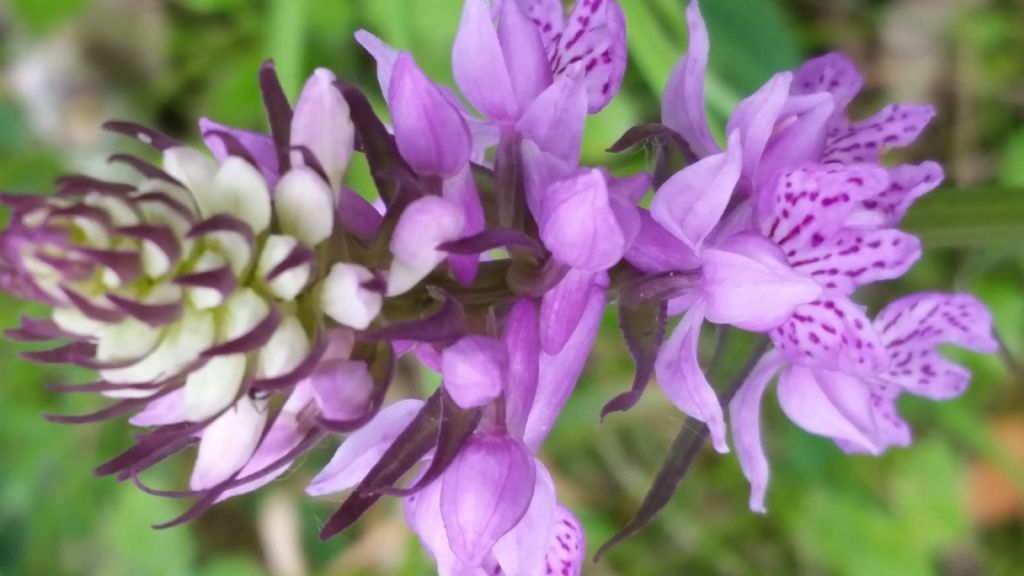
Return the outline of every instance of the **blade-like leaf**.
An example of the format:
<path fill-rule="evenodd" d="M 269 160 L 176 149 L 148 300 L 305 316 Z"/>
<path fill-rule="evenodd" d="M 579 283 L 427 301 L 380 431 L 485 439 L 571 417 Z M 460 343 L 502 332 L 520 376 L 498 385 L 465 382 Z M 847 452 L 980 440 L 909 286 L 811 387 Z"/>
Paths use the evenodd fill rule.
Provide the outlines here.
<path fill-rule="evenodd" d="M 663 301 L 647 301 L 635 306 L 628 305 L 624 300 L 620 300 L 618 309 L 619 325 L 623 338 L 635 364 L 635 375 L 631 390 L 616 396 L 603 407 L 601 415 L 602 419 L 612 412 L 625 411 L 633 407 L 640 399 L 654 373 L 655 361 L 665 335 L 667 320 L 667 303 Z"/>
<path fill-rule="evenodd" d="M 375 503 L 383 496 L 382 488 L 387 488 L 394 485 L 436 445 L 440 427 L 443 391 L 438 390 L 424 405 L 420 412 L 395 440 L 350 496 L 322 527 L 319 537 L 324 541 L 342 532 L 353 524 Z"/>
<path fill-rule="evenodd" d="M 943 188 L 917 201 L 900 226 L 919 236 L 927 248 L 946 247 L 973 247 L 1001 245 L 1019 246 L 1024 240 L 1024 189 L 1008 188 L 965 190 Z"/>
<path fill-rule="evenodd" d="M 599 561 L 610 549 L 634 535 L 651 523 L 657 515 L 671 500 L 703 445 L 708 437 L 709 431 L 706 425 L 691 418 L 687 418 L 676 437 L 646 496 L 632 519 L 617 533 L 602 545 L 594 557 L 595 562 Z M 762 339 L 761 343 L 754 351 L 746 364 L 728 388 L 721 392 L 720 399 L 723 404 L 727 404 L 745 380 L 768 346 L 768 339 Z"/>

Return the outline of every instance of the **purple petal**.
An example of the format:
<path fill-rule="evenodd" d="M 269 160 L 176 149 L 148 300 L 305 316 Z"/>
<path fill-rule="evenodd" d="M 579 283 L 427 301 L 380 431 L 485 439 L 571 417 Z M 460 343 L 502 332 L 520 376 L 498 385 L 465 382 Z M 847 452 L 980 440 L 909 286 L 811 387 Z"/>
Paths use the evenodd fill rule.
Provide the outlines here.
<path fill-rule="evenodd" d="M 536 143 L 531 140 L 527 139 L 522 142 L 521 149 L 523 168 L 523 176 L 526 199 L 528 208 L 535 218 L 542 213 L 544 198 L 548 187 L 560 180 L 570 177 L 579 167 L 575 164 L 567 161 L 554 154 L 540 149 Z"/>
<path fill-rule="evenodd" d="M 760 212 L 761 232 L 781 247 L 790 258 L 804 250 L 820 247 L 840 229 L 860 201 L 875 196 L 888 187 L 888 175 L 882 167 L 869 165 L 846 166 L 828 165 L 812 165 L 781 174 L 763 197 Z"/>
<path fill-rule="evenodd" d="M 408 426 L 423 407 L 423 401 L 410 399 L 397 402 L 380 411 L 369 423 L 347 437 L 330 461 L 311 482 L 306 488 L 306 492 L 314 497 L 342 491 L 359 484 L 403 430 Z"/>
<path fill-rule="evenodd" d="M 852 124 L 845 130 L 829 138 L 824 151 L 825 161 L 844 163 L 878 162 L 885 151 L 892 148 L 904 147 L 914 142 L 935 115 L 934 107 L 923 105 L 893 104 L 884 108 L 872 117 Z"/>
<path fill-rule="evenodd" d="M 488 404 L 502 393 L 508 376 L 509 362 L 508 352 L 504 343 L 498 340 L 482 336 L 471 335 L 462 338 L 442 352 L 442 374 L 444 387 L 459 406 L 465 409 L 476 408 Z"/>
<path fill-rule="evenodd" d="M 912 204 L 920 197 L 935 189 L 944 180 L 944 171 L 939 163 L 928 161 L 918 165 L 902 164 L 889 168 L 889 187 L 870 198 L 865 198 L 855 210 L 848 220 L 848 225 L 856 227 L 891 227 L 898 224 Z"/>
<path fill-rule="evenodd" d="M 551 65 L 556 76 L 564 74 L 577 65 L 581 65 L 586 76 L 588 92 L 588 111 L 592 114 L 599 112 L 608 104 L 620 88 L 625 73 L 627 58 L 625 18 L 621 8 L 615 0 L 579 0 L 551 54 Z"/>
<path fill-rule="evenodd" d="M 596 280 L 588 289 L 588 298 L 579 321 L 568 340 L 557 354 L 542 354 L 540 361 L 540 369 L 536 395 L 527 423 L 523 439 L 532 450 L 538 448 L 551 429 L 578 380 L 582 372 L 597 335 L 606 302 L 607 276 Z M 542 307 L 541 318 L 544 319 L 544 313 Z"/>
<path fill-rule="evenodd" d="M 854 444 L 873 454 L 880 453 L 880 447 L 876 441 L 877 429 L 874 421 L 870 390 L 863 382 L 845 373 L 819 369 L 811 369 L 799 366 L 791 366 L 782 372 L 778 385 L 779 402 L 783 410 L 792 421 L 809 432 Z"/>
<path fill-rule="evenodd" d="M 289 409 L 294 407 L 286 405 L 273 422 L 249 461 L 236 475 L 239 479 L 265 470 L 297 447 L 306 435 L 298 419 L 299 410 Z M 251 492 L 271 482 L 287 471 L 292 463 L 288 462 L 252 481 L 230 489 L 221 494 L 220 500 Z M 292 404 L 298 399 L 304 400 L 303 407 L 308 406 L 309 398 L 308 389 L 297 389 L 289 398 L 287 403 Z"/>
<path fill-rule="evenodd" d="M 556 500 L 554 482 L 541 461 L 535 460 L 536 471 L 534 492 L 528 509 L 518 524 L 495 544 L 493 552 L 502 574 L 541 575 L 545 564 L 545 557 L 555 541 L 554 535 L 566 532 L 566 526 L 558 526 L 563 516 Z M 548 566 L 558 566 L 561 570 L 562 564 L 549 562 Z"/>
<path fill-rule="evenodd" d="M 159 397 L 149 402 L 143 410 L 131 417 L 129 421 L 133 426 L 148 427 L 175 424 L 186 421 L 187 417 L 185 410 L 184 395 L 184 389 L 182 388 Z"/>
<path fill-rule="evenodd" d="M 388 102 L 393 121 L 396 141 L 403 158 L 419 173 L 425 175 L 435 175 L 447 178 L 454 176 L 468 165 L 471 144 L 469 131 L 459 111 L 454 108 L 418 67 L 410 55 L 402 52 L 395 62 L 388 93 Z"/>
<path fill-rule="evenodd" d="M 221 415 L 203 430 L 196 462 L 190 481 L 190 487 L 194 490 L 203 490 L 211 488 L 228 479 L 243 468 L 255 451 L 264 431 L 267 416 L 265 407 L 257 407 L 254 401 L 248 398 L 243 398 Z"/>
<path fill-rule="evenodd" d="M 471 167 L 466 163 L 461 171 L 452 178 L 445 180 L 442 193 L 445 199 L 462 207 L 464 220 L 463 236 L 471 236 L 484 232 L 485 226 L 485 217 L 484 212 L 472 173 Z M 472 255 L 458 255 L 448 256 L 453 275 L 457 281 L 464 285 L 470 284 L 475 277 L 478 269 L 479 257 L 476 253 Z"/>
<path fill-rule="evenodd" d="M 824 150 L 828 123 L 835 109 L 835 105 L 831 95 L 821 93 L 792 97 L 787 101 L 779 115 L 776 130 L 762 154 L 754 180 L 755 187 L 761 187 L 779 172 L 792 169 L 806 163 L 820 161 Z"/>
<path fill-rule="evenodd" d="M 627 242 L 609 202 L 609 195 L 606 182 L 600 170 L 592 169 L 575 177 L 558 182 L 548 188 L 545 196 L 539 221 L 540 235 L 545 245 L 558 260 L 580 271 L 592 273 L 609 269 L 621 259 L 627 248 Z"/>
<path fill-rule="evenodd" d="M 202 117 L 199 122 L 200 132 L 207 147 L 218 161 L 222 163 L 230 156 L 222 138 L 216 136 L 217 132 L 229 134 L 237 140 L 247 151 L 267 181 L 269 187 L 272 191 L 279 177 L 278 157 L 276 144 L 271 136 L 265 134 L 233 128 L 213 121 Z"/>
<path fill-rule="evenodd" d="M 679 133 L 698 157 L 704 157 L 719 152 L 720 148 L 710 133 L 705 105 L 704 83 L 708 60 L 709 46 L 708 34 L 696 0 L 691 1 L 686 11 L 689 45 L 686 55 L 678 62 L 669 79 L 663 95 L 661 116 L 664 124 Z"/>
<path fill-rule="evenodd" d="M 377 76 L 381 90 L 381 94 L 386 97 L 390 93 L 391 78 L 395 64 L 400 52 L 387 44 L 382 40 L 366 30 L 359 30 L 354 34 L 356 41 L 376 60 L 377 70 Z"/>
<path fill-rule="evenodd" d="M 816 279 L 824 287 L 842 294 L 851 294 L 857 287 L 877 281 L 895 279 L 905 274 L 921 255 L 921 244 L 917 237 L 892 229 L 866 231 L 858 230 L 844 230 L 816 248 L 802 251 L 790 261 L 793 268 Z"/>
<path fill-rule="evenodd" d="M 788 321 L 770 333 L 776 347 L 794 363 L 815 368 L 844 371 L 852 374 L 873 375 L 887 368 L 888 360 L 883 343 L 862 309 L 844 296 L 824 296 L 811 303 L 798 306 Z"/>
<path fill-rule="evenodd" d="M 290 145 L 307 147 L 316 157 L 329 177 L 332 190 L 336 191 L 340 189 L 342 177 L 350 161 L 354 148 L 354 129 L 350 116 L 348 104 L 335 84 L 336 79 L 333 73 L 325 69 L 317 69 L 307 82 L 302 91 L 296 104 L 291 124 Z"/>
<path fill-rule="evenodd" d="M 658 189 L 651 204 L 651 216 L 659 223 L 694 252 L 699 253 L 705 239 L 714 229 L 721 219 L 730 200 L 740 175 L 742 164 L 741 150 L 738 133 L 732 133 L 726 152 L 709 156 L 691 165 L 677 173 Z"/>
<path fill-rule="evenodd" d="M 308 378 L 317 405 L 323 417 L 331 421 L 342 422 L 354 421 L 366 415 L 370 407 L 375 385 L 366 363 L 354 360 L 335 359 L 322 361 Z"/>
<path fill-rule="evenodd" d="M 350 188 L 343 186 L 336 215 L 338 222 L 345 231 L 349 232 L 365 242 L 370 242 L 376 235 L 383 220 L 381 214 L 375 209 L 373 205 Z"/>
<path fill-rule="evenodd" d="M 481 112 L 496 122 L 514 122 L 520 113 L 512 82 L 500 42 L 491 17 L 490 9 L 486 0 L 466 0 L 452 50 L 452 67 L 455 80 L 465 97 Z"/>
<path fill-rule="evenodd" d="M 760 421 L 761 403 L 765 390 L 778 371 L 782 362 L 778 354 L 773 351 L 762 356 L 729 404 L 729 414 L 733 435 L 733 440 L 741 467 L 751 486 L 749 505 L 750 509 L 759 513 L 766 513 L 764 500 L 770 473 L 762 442 Z"/>
<path fill-rule="evenodd" d="M 643 272 L 653 274 L 700 268 L 700 261 L 691 249 L 677 239 L 652 218 L 647 210 L 639 209 L 640 227 L 637 235 L 624 257 L 631 264 Z"/>
<path fill-rule="evenodd" d="M 731 324 L 749 331 L 767 331 L 787 320 L 797 306 L 813 301 L 821 292 L 821 287 L 811 279 L 789 268 L 781 249 L 759 235 L 745 234 L 734 237 L 716 248 L 705 251 L 701 283 L 707 305 L 706 319 L 717 324 Z"/>
<path fill-rule="evenodd" d="M 899 390 L 895 387 L 884 390 L 877 386 L 871 386 L 871 398 L 873 414 L 876 427 L 875 444 L 879 452 L 883 451 L 891 447 L 908 447 L 912 442 L 912 432 L 909 426 L 897 412 L 895 401 L 899 394 Z M 836 440 L 837 445 L 848 454 L 869 454 L 872 453 L 862 445 L 844 440 Z"/>
<path fill-rule="evenodd" d="M 518 524 L 528 510 L 534 492 L 536 471 L 533 458 L 521 442 L 508 436 L 488 434 L 476 437 L 463 448 L 443 476 L 441 495 L 441 513 L 454 555 L 469 568 L 479 566 L 490 553 L 496 542 Z"/>
<path fill-rule="evenodd" d="M 455 576 L 462 569 L 461 564 L 454 555 L 441 512 L 442 481 L 438 480 L 404 499 L 405 518 L 411 529 L 419 538 L 423 546 L 436 562 L 439 576 Z M 479 570 L 468 572 L 473 576 L 479 576 Z"/>
<path fill-rule="evenodd" d="M 530 105 L 552 82 L 552 73 L 543 42 L 537 28 L 524 12 L 516 1 L 503 1 L 499 7 L 499 21 L 497 31 L 502 53 L 513 56 L 505 60 L 513 89 L 518 101 L 520 110 L 526 110 Z"/>
<path fill-rule="evenodd" d="M 595 281 L 595 274 L 578 270 L 572 268 L 558 284 L 544 295 L 541 306 L 540 334 L 543 352 L 551 355 L 558 354 L 570 339 L 580 323 L 591 300 L 591 291 Z"/>
<path fill-rule="evenodd" d="M 508 351 L 509 365 L 505 394 L 506 406 L 506 424 L 513 435 L 517 437 L 523 437 L 528 417 L 536 396 L 538 383 L 540 354 L 539 329 L 536 304 L 532 299 L 521 298 L 516 303 L 509 315 L 504 328 L 503 339 Z"/>
<path fill-rule="evenodd" d="M 775 130 L 777 121 L 788 96 L 793 76 L 787 72 L 775 75 L 755 93 L 738 104 L 732 114 L 727 125 L 726 133 L 731 134 L 735 131 L 739 133 L 741 141 L 743 163 L 742 176 L 745 182 L 752 183 L 762 155 L 770 138 Z"/>
<path fill-rule="evenodd" d="M 524 138 L 533 141 L 543 151 L 554 155 L 565 162 L 574 166 L 579 164 L 584 126 L 587 115 L 587 97 L 586 86 L 582 72 L 569 72 L 561 76 L 533 101 L 517 124 L 516 129 Z M 504 4 L 515 4 L 510 1 Z"/>
<path fill-rule="evenodd" d="M 667 397 L 685 414 L 707 424 L 715 450 L 722 454 L 729 451 L 726 435 L 726 427 L 720 403 L 716 394 L 707 379 L 699 363 L 698 352 L 700 333 L 704 318 L 702 306 L 694 306 L 685 315 L 668 340 L 659 351 L 655 366 L 658 384 Z"/>
<path fill-rule="evenodd" d="M 387 295 L 398 295 L 410 289 L 445 259 L 447 254 L 437 248 L 442 244 L 462 236 L 465 224 L 464 210 L 461 206 L 439 197 L 427 196 L 416 200 L 407 207 L 399 219 L 390 242 L 390 247 L 395 259 L 392 265 Z"/>

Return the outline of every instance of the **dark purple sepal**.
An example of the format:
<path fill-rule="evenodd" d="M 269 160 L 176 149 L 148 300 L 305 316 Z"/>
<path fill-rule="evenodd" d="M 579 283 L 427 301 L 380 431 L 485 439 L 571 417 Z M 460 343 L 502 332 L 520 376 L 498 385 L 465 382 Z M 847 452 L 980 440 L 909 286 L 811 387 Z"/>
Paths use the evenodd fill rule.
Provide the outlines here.
<path fill-rule="evenodd" d="M 153 327 L 160 327 L 175 322 L 182 314 L 185 304 L 180 300 L 175 302 L 162 304 L 149 304 L 115 295 L 109 294 L 106 298 L 124 312 L 142 322 Z"/>
<path fill-rule="evenodd" d="M 248 149 L 233 135 L 222 130 L 212 129 L 203 133 L 204 138 L 215 137 L 219 139 L 228 155 L 241 158 L 253 167 L 260 171 L 261 167 L 257 162 Z"/>
<path fill-rule="evenodd" d="M 297 243 L 289 254 L 268 273 L 265 279 L 266 282 L 271 282 L 282 274 L 294 268 L 306 265 L 313 266 L 315 262 L 315 254 L 309 247 L 301 243 Z M 315 272 L 311 271 L 311 276 L 315 276 Z"/>
<path fill-rule="evenodd" d="M 104 211 L 96 207 L 83 204 L 74 204 L 74 205 L 61 208 L 55 208 L 51 210 L 44 221 L 47 224 L 53 224 L 55 219 L 64 218 L 81 218 L 91 220 L 97 223 L 109 231 L 112 225 L 109 215 Z"/>
<path fill-rule="evenodd" d="M 305 146 L 290 146 L 288 152 L 296 152 L 301 155 L 303 164 L 308 168 L 312 170 L 326 183 L 330 186 L 330 180 L 321 162 L 311 150 Z"/>
<path fill-rule="evenodd" d="M 165 255 L 173 266 L 181 258 L 181 247 L 173 231 L 164 226 L 154 225 L 135 225 L 137 226 L 122 227 L 115 230 L 116 234 L 136 239 L 150 242 L 159 248 Z"/>
<path fill-rule="evenodd" d="M 518 295 L 537 298 L 541 298 L 562 280 L 570 270 L 570 267 L 550 257 L 540 268 L 520 262 L 514 262 L 508 271 L 507 278 L 508 286 Z"/>
<path fill-rule="evenodd" d="M 631 408 L 638 402 L 654 374 L 655 362 L 665 336 L 667 321 L 667 302 L 648 300 L 634 306 L 628 305 L 625 300 L 620 299 L 618 310 L 619 326 L 628 350 L 635 363 L 635 374 L 631 390 L 617 396 L 608 402 L 602 409 L 601 416 L 602 421 L 609 413 L 625 411 Z"/>
<path fill-rule="evenodd" d="M 43 418 L 51 422 L 63 424 L 82 424 L 93 423 L 122 416 L 142 408 L 152 400 L 148 397 L 146 398 L 135 398 L 122 400 L 92 413 L 77 415 L 66 415 L 44 414 Z"/>
<path fill-rule="evenodd" d="M 195 213 L 192 208 L 186 206 L 176 199 L 162 192 L 149 192 L 138 195 L 132 199 L 134 203 L 151 202 L 158 202 L 181 216 L 190 223 L 195 223 L 197 218 Z"/>
<path fill-rule="evenodd" d="M 183 439 L 192 438 L 198 435 L 210 421 L 190 422 L 160 426 L 149 432 L 139 434 L 136 438 L 135 444 L 124 451 L 95 468 L 92 473 L 97 476 L 118 475 L 118 479 L 122 481 L 130 478 L 132 473 L 140 472 L 145 469 L 142 464 L 153 460 L 155 454 L 159 453 L 167 447 Z M 172 391 L 176 388 L 169 388 L 167 392 Z M 153 396 L 147 400 L 154 400 Z M 162 395 L 164 390 L 157 394 Z"/>
<path fill-rule="evenodd" d="M 103 180 L 80 174 L 61 176 L 56 180 L 57 196 L 78 195 L 91 192 L 111 194 L 122 198 L 135 191 L 135 187 L 128 184 Z"/>
<path fill-rule="evenodd" d="M 483 410 L 479 408 L 466 410 L 458 406 L 442 387 L 441 417 L 437 442 L 430 465 L 414 486 L 408 488 L 386 487 L 379 490 L 382 494 L 403 497 L 412 495 L 429 485 L 441 476 L 476 430 L 482 418 Z"/>
<path fill-rule="evenodd" d="M 74 253 L 82 255 L 97 264 L 112 270 L 119 278 L 122 283 L 130 283 L 139 277 L 142 272 L 142 265 L 140 255 L 138 251 L 110 250 L 76 247 L 71 249 Z"/>
<path fill-rule="evenodd" d="M 245 353 L 255 350 L 267 344 L 281 321 L 281 314 L 279 310 L 272 307 L 268 314 L 248 332 L 236 338 L 214 346 L 204 351 L 200 356 L 206 358 L 222 355 Z"/>
<path fill-rule="evenodd" d="M 22 194 L 7 192 L 0 192 L 0 204 L 8 207 L 17 212 L 25 212 L 37 208 L 46 204 L 45 197 L 32 194 Z"/>
<path fill-rule="evenodd" d="M 291 165 L 288 151 L 291 144 L 291 126 L 293 115 L 293 110 L 282 87 L 272 60 L 267 60 L 261 66 L 259 73 L 259 84 L 270 127 L 271 133 L 277 149 L 278 157 L 278 173 L 283 175 L 289 170 Z"/>
<path fill-rule="evenodd" d="M 370 341 L 387 340 L 391 341 L 404 340 L 437 344 L 451 343 L 465 334 L 465 313 L 460 303 L 452 297 L 445 297 L 444 301 L 438 310 L 422 318 L 391 324 L 391 325 L 357 334 L 357 338 Z"/>
<path fill-rule="evenodd" d="M 184 187 L 182 183 L 161 168 L 139 157 L 129 154 L 122 153 L 113 155 L 107 160 L 111 163 L 120 163 L 129 166 L 144 177 L 154 180 L 160 180 L 180 187 Z"/>
<path fill-rule="evenodd" d="M 475 235 L 441 244 L 438 248 L 449 253 L 464 255 L 474 255 L 483 253 L 494 249 L 512 247 L 518 247 L 527 249 L 540 258 L 544 256 L 544 249 L 536 240 L 517 230 L 497 228 L 486 230 Z"/>
<path fill-rule="evenodd" d="M 364 93 L 356 87 L 339 81 L 338 86 L 349 107 L 357 138 L 357 146 L 365 155 L 379 192 L 390 212 L 397 195 L 397 189 L 392 174 L 402 174 L 412 179 L 417 178 L 412 170 L 401 156 L 394 138 L 376 114 Z"/>
<path fill-rule="evenodd" d="M 91 358 L 95 353 L 96 349 L 95 345 L 87 342 L 76 341 L 52 349 L 31 351 L 25 351 L 19 352 L 19 356 L 23 359 L 29 361 L 42 364 L 61 364 L 76 365 L 81 361 Z"/>
<path fill-rule="evenodd" d="M 150 383 L 130 384 L 123 384 L 113 383 L 103 380 L 82 384 L 66 384 L 48 383 L 44 385 L 45 389 L 50 392 L 75 394 L 82 393 L 103 393 L 121 390 L 156 390 L 166 385 L 166 381 L 158 381 Z"/>
<path fill-rule="evenodd" d="M 353 235 L 365 243 L 370 243 L 377 236 L 384 218 L 371 203 L 347 187 L 343 187 L 336 214 L 337 223 L 341 229 Z"/>
<path fill-rule="evenodd" d="M 607 151 L 611 153 L 621 153 L 649 143 L 653 145 L 654 151 L 654 187 L 659 187 L 680 169 L 695 162 L 698 158 L 684 139 L 677 133 L 663 124 L 643 124 L 631 128 L 616 142 Z"/>
<path fill-rule="evenodd" d="M 352 525 L 375 503 L 383 496 L 380 490 L 393 485 L 415 466 L 437 443 L 441 415 L 442 393 L 440 390 L 429 398 L 412 422 L 402 431 L 339 509 L 327 521 L 320 531 L 320 539 L 324 541 L 342 532 Z"/>
<path fill-rule="evenodd" d="M 94 304 L 71 288 L 66 286 L 60 286 L 61 290 L 71 303 L 75 307 L 85 315 L 91 319 L 102 322 L 111 323 L 119 322 L 125 318 L 125 314 L 119 311 L 102 307 Z"/>
<path fill-rule="evenodd" d="M 135 139 L 157 150 L 162 152 L 169 149 L 182 146 L 179 142 L 157 130 L 133 122 L 121 121 L 108 121 L 103 126 L 104 129 Z"/>
<path fill-rule="evenodd" d="M 699 288 L 700 276 L 700 270 L 693 271 L 675 271 L 633 278 L 624 282 L 621 291 L 621 298 L 628 306 L 637 307 L 646 302 L 657 301 L 668 301 L 691 292 Z"/>
<path fill-rule="evenodd" d="M 78 282 L 85 281 L 93 277 L 97 266 L 95 263 L 72 259 L 58 257 L 42 253 L 38 253 L 33 256 L 38 260 L 46 264 L 51 267 L 59 273 L 64 281 L 69 282 Z"/>
<path fill-rule="evenodd" d="M 176 277 L 173 281 L 177 285 L 196 288 L 210 288 L 218 291 L 226 298 L 233 293 L 237 286 L 237 280 L 229 266 L 224 266 L 205 271 L 188 274 Z"/>
<path fill-rule="evenodd" d="M 6 337 L 14 341 L 23 342 L 40 342 L 61 339 L 66 339 L 79 340 L 83 337 L 66 332 L 59 327 L 51 320 L 23 316 L 21 319 L 21 324 L 18 328 L 6 330 L 4 333 Z"/>
<path fill-rule="evenodd" d="M 233 216 L 226 214 L 217 214 L 197 224 L 187 233 L 187 237 L 194 238 L 217 233 L 234 233 L 239 235 L 246 239 L 251 245 L 254 240 L 254 234 L 250 226 L 243 221 Z"/>

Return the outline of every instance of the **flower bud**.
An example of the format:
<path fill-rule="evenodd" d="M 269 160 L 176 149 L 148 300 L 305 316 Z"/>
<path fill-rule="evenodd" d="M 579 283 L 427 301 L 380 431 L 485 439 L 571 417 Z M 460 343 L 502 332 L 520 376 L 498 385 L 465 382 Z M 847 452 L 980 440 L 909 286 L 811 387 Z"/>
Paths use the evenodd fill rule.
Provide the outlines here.
<path fill-rule="evenodd" d="M 383 297 L 379 292 L 364 287 L 363 284 L 372 280 L 374 276 L 369 270 L 359 265 L 344 263 L 336 263 L 322 284 L 320 299 L 322 308 L 327 315 L 340 324 L 358 330 L 365 330 L 379 314 L 383 303 Z"/>

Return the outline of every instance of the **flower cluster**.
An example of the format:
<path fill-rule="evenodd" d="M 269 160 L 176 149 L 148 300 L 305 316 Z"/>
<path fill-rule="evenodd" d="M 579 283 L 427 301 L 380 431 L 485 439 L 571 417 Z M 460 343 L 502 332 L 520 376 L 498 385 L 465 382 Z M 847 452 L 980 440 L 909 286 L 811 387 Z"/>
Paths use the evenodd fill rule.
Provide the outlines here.
<path fill-rule="evenodd" d="M 608 104 L 622 83 L 626 65 L 625 21 L 616 0 L 580 0 L 568 16 L 557 0 L 466 0 L 451 57 L 458 91 L 433 83 L 410 56 L 363 30 L 355 38 L 372 56 L 391 124 L 382 123 L 361 91 L 318 69 L 292 107 L 268 62 L 259 73 L 270 133 L 248 132 L 204 119 L 198 124 L 209 155 L 142 126 L 115 121 L 107 127 L 155 148 L 159 162 L 121 153 L 111 158 L 140 174 L 133 183 L 110 182 L 79 175 L 62 178 L 52 196 L 4 195 L 14 217 L 0 238 L 0 276 L 6 291 L 53 307 L 48 319 L 26 317 L 9 338 L 34 342 L 61 340 L 59 347 L 24 354 L 36 362 L 77 364 L 98 371 L 97 382 L 52 387 L 66 393 L 99 393 L 113 402 L 94 415 L 50 417 L 71 424 L 132 414 L 131 423 L 144 429 L 126 451 L 97 468 L 159 496 L 196 498 L 195 506 L 165 527 L 189 520 L 221 500 L 256 489 L 284 473 L 304 451 L 336 435 L 345 436 L 335 456 L 306 489 L 311 496 L 351 491 L 321 532 L 324 539 L 345 530 L 385 495 L 403 498 L 407 521 L 444 574 L 579 575 L 586 550 L 580 523 L 557 499 L 554 482 L 537 453 L 577 383 L 609 300 L 618 298 L 622 331 L 638 371 L 631 390 L 608 402 L 605 412 L 631 408 L 654 374 L 666 396 L 684 413 L 706 424 L 718 452 L 728 452 L 728 429 L 752 488 L 751 508 L 762 511 L 769 470 L 760 439 L 760 400 L 776 373 L 783 412 L 809 432 L 833 438 L 843 451 L 875 453 L 911 442 L 894 402 L 904 392 L 942 400 L 963 392 L 970 373 L 940 356 L 936 346 L 949 342 L 985 353 L 996 349 L 986 308 L 969 295 L 929 293 L 901 298 L 870 319 L 852 297 L 860 286 L 902 276 L 921 255 L 920 241 L 897 228 L 909 206 L 943 179 L 938 164 L 882 165 L 884 151 L 912 143 L 934 114 L 927 106 L 891 105 L 867 120 L 850 121 L 846 108 L 862 86 L 860 76 L 843 56 L 829 54 L 777 75 L 737 106 L 726 128 L 723 148 L 707 123 L 703 91 L 709 39 L 695 1 L 687 11 L 691 45 L 665 88 L 661 126 L 647 130 L 692 161 L 674 174 L 616 176 L 579 160 L 585 120 Z M 704 323 L 765 334 L 772 344 L 723 409 L 697 358 Z M 387 399 L 397 360 L 404 355 L 441 374 L 442 385 L 427 398 Z M 148 487 L 140 473 L 198 443 L 189 490 L 171 491 Z M 376 190 L 351 190 L 343 178 L 353 153 L 366 157 Z M 638 203 L 655 186 L 649 210 Z"/>

